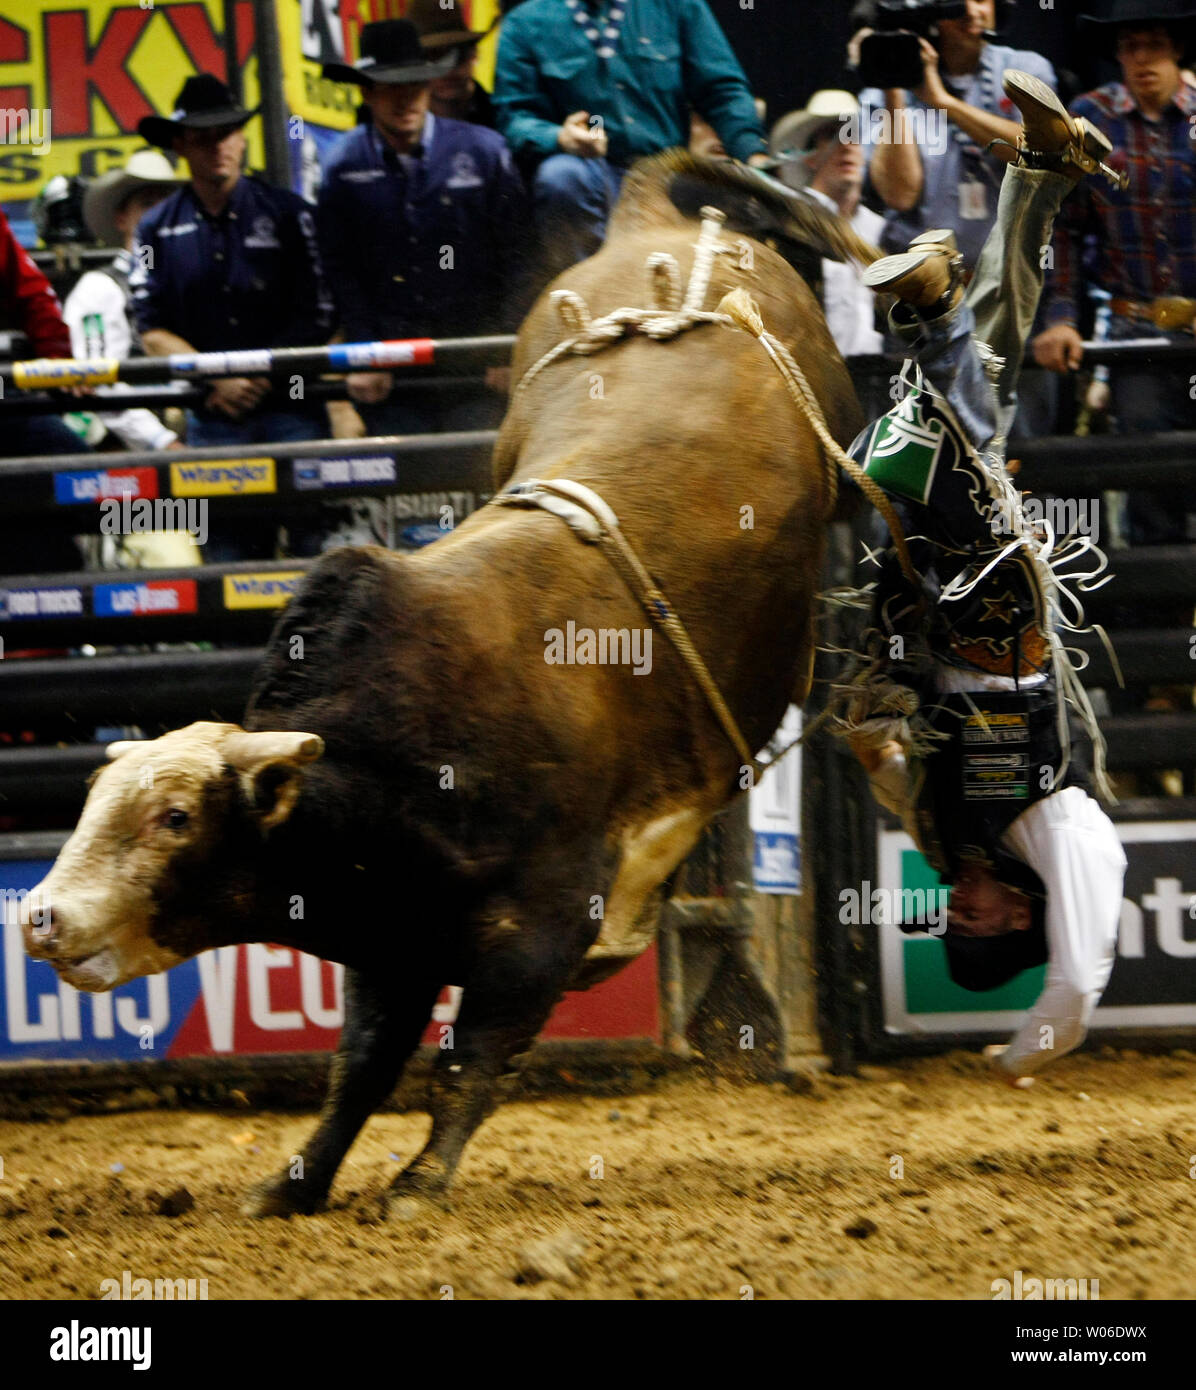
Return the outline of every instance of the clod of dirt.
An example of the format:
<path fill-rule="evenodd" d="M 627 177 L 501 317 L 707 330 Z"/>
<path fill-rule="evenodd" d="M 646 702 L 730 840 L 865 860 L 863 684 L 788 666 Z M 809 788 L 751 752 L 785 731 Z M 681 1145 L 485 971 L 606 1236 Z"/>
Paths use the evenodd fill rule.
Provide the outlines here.
<path fill-rule="evenodd" d="M 180 1186 L 160 1199 L 156 1208 L 157 1214 L 172 1218 L 182 1215 L 194 1208 L 195 1200 L 193 1196 L 185 1186 Z"/>
<path fill-rule="evenodd" d="M 878 1227 L 871 1219 L 864 1217 L 843 1228 L 846 1235 L 859 1239 L 866 1239 L 877 1231 Z"/>
<path fill-rule="evenodd" d="M 513 1282 L 520 1284 L 535 1284 L 551 1280 L 567 1286 L 575 1285 L 583 1270 L 582 1256 L 587 1244 L 576 1232 L 565 1230 L 551 1236 L 529 1243 L 521 1248 L 517 1255 L 517 1267 Z"/>

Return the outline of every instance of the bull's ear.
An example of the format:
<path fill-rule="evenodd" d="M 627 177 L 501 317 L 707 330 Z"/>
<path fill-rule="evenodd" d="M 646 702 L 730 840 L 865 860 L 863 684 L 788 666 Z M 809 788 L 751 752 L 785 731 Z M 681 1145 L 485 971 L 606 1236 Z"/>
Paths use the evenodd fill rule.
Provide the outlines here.
<path fill-rule="evenodd" d="M 286 820 L 292 812 L 301 792 L 304 778 L 301 764 L 317 760 L 324 751 L 324 742 L 318 735 L 275 731 L 253 732 L 236 731 L 224 741 L 223 750 L 226 762 L 239 773 L 253 812 L 263 830 L 268 830 Z"/>

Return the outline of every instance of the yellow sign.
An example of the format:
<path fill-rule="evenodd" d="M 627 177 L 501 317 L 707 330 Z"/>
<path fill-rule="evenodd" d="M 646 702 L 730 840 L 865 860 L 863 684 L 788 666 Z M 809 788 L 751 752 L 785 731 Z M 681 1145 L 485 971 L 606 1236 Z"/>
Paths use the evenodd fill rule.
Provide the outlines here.
<path fill-rule="evenodd" d="M 9 129 L 0 130 L 0 203 L 32 199 L 54 174 L 97 176 L 123 165 L 131 153 L 146 144 L 136 132 L 138 121 L 150 114 L 169 115 L 185 79 L 201 70 L 225 78 L 221 0 L 0 0 L 0 33 L 3 37 L 0 82 Z M 245 104 L 252 109 L 259 101 L 253 42 L 252 0 L 238 0 L 238 43 Z M 251 165 L 261 166 L 260 120 L 248 125 Z"/>
<path fill-rule="evenodd" d="M 275 572 L 257 572 L 223 576 L 223 596 L 225 609 L 258 609 L 283 607 L 295 593 L 305 571 L 279 571 Z"/>
<path fill-rule="evenodd" d="M 38 359 L 12 363 L 13 384 L 20 390 L 54 389 L 80 385 L 106 385 L 116 382 L 121 364 L 117 359 L 96 359 L 81 361 L 66 358 L 62 359 Z"/>
<path fill-rule="evenodd" d="M 176 497 L 208 497 L 222 495 L 265 494 L 276 492 L 276 472 L 274 458 L 248 458 L 227 460 L 174 463 L 170 465 L 172 495 Z"/>

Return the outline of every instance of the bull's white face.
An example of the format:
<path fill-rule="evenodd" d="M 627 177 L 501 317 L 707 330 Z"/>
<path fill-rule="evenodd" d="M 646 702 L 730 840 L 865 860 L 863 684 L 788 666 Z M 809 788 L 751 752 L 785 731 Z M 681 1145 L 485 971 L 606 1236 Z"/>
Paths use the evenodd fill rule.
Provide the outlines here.
<path fill-rule="evenodd" d="M 264 834 L 288 817 L 303 784 L 300 764 L 321 756 L 323 743 L 316 735 L 278 732 L 247 733 L 233 724 L 197 723 L 154 740 L 110 745 L 109 764 L 97 774 L 79 822 L 47 877 L 31 891 L 22 906 L 21 923 L 29 955 L 50 962 L 64 981 L 84 991 L 105 991 L 136 977 L 169 968 L 212 942 L 202 940 L 205 875 L 215 875 L 230 821 L 251 822 Z"/>

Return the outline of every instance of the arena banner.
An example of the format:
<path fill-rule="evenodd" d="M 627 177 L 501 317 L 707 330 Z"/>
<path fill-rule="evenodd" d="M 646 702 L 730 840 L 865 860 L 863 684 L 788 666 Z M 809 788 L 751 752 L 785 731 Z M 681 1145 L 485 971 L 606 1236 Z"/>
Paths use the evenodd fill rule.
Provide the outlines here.
<path fill-rule="evenodd" d="M 1122 821 L 1116 825 L 1128 858 L 1117 955 L 1111 978 L 1093 1018 L 1093 1028 L 1184 1028 L 1196 1026 L 1196 821 Z M 1027 971 L 996 990 L 979 994 L 965 990 L 949 980 L 942 943 L 927 935 L 906 936 L 893 924 L 897 919 L 934 921 L 949 892 L 904 832 L 881 828 L 878 832 L 878 882 L 860 897 L 869 907 L 866 929 L 879 932 L 885 1032 L 897 1035 L 1013 1031 L 1041 992 L 1046 966 Z"/>
<path fill-rule="evenodd" d="M 84 994 L 59 981 L 49 965 L 26 957 L 16 917 L 21 895 L 43 878 L 52 861 L 0 861 L 0 904 L 4 908 L 3 947 L 0 957 L 0 1064 L 52 1061 L 129 1061 L 312 1052 L 334 1050 L 343 1018 L 343 968 L 289 948 L 260 944 L 219 948 L 155 976 L 136 980 L 105 994 Z M 656 955 L 652 948 L 618 975 L 586 992 L 565 995 L 540 1036 L 553 1040 L 660 1039 Z M 456 1019 L 463 991 L 453 986 L 442 991 L 423 1041 L 443 1047 Z"/>
<path fill-rule="evenodd" d="M 749 820 L 753 838 L 753 886 L 757 892 L 784 895 L 797 895 L 801 887 L 801 749 L 800 745 L 792 748 L 775 766 L 770 765 L 749 792 Z M 782 748 L 802 735 L 802 715 L 799 707 L 790 705 L 774 738 Z"/>

